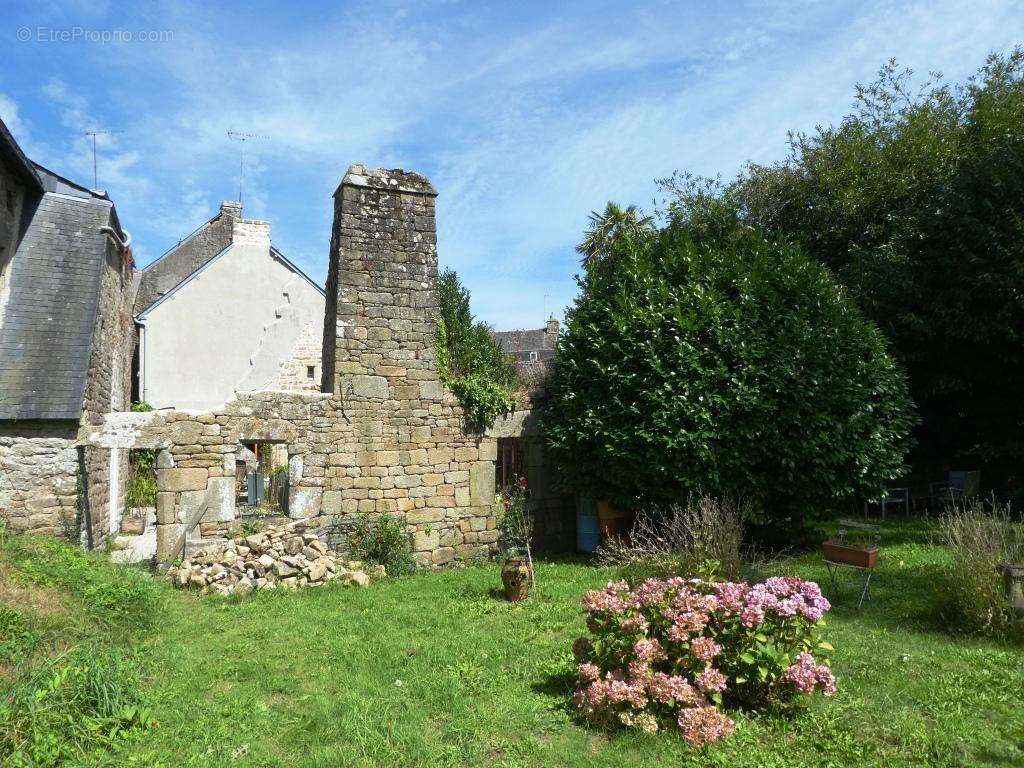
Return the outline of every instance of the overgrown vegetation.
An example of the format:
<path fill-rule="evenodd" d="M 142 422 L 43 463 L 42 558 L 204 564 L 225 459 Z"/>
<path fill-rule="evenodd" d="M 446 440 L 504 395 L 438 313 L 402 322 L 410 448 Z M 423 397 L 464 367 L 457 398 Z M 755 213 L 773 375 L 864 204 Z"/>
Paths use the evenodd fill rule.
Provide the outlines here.
<path fill-rule="evenodd" d="M 499 416 L 512 410 L 514 391 L 519 381 L 515 362 L 506 355 L 491 335 L 489 325 L 480 321 L 475 321 L 470 309 L 470 297 L 453 270 L 445 269 L 438 279 L 439 308 L 435 336 L 435 347 L 438 370 L 442 380 L 457 396 L 464 410 L 467 423 L 475 429 L 483 430 Z"/>
<path fill-rule="evenodd" d="M 155 506 L 157 490 L 156 473 L 156 451 L 152 449 L 139 449 L 129 452 L 129 472 L 125 487 L 125 508 L 126 512 L 134 509 Z"/>
<path fill-rule="evenodd" d="M 789 159 L 772 166 L 751 165 L 727 186 L 681 174 L 665 182 L 671 217 L 700 239 L 718 241 L 756 230 L 766 237 L 796 243 L 835 274 L 867 316 L 880 326 L 908 371 L 912 396 L 922 417 L 917 443 L 917 460 L 937 466 L 955 459 L 987 462 L 989 483 L 1000 463 L 1022 489 L 1024 401 L 1018 394 L 1024 386 L 1024 270 L 1024 48 L 994 56 L 962 86 L 934 80 L 924 83 L 890 61 L 873 83 L 858 87 L 852 112 L 838 125 L 792 135 Z"/>
<path fill-rule="evenodd" d="M 412 554 L 413 535 L 407 530 L 405 520 L 396 515 L 382 515 L 371 518 L 367 515 L 361 515 L 348 535 L 348 544 L 354 557 L 365 562 L 384 566 L 387 575 L 391 578 L 407 575 L 416 569 Z"/>
<path fill-rule="evenodd" d="M 718 500 L 704 494 L 694 494 L 683 504 L 673 505 L 666 510 L 647 510 L 639 514 L 628 538 L 614 537 L 604 543 L 598 552 L 598 559 L 603 566 L 615 568 L 622 579 L 635 586 L 650 578 L 669 578 L 673 576 L 702 574 L 732 580 L 740 578 L 744 572 L 743 542 L 744 520 L 752 516 L 747 502 L 732 499 Z"/>
<path fill-rule="evenodd" d="M 580 296 L 569 311 L 544 425 L 550 452 L 568 489 L 628 509 L 665 508 L 694 492 L 747 498 L 763 520 L 790 527 L 815 516 L 830 514 L 837 504 L 855 494 L 871 495 L 884 482 L 901 475 L 912 411 L 904 376 L 877 328 L 860 314 L 824 268 L 807 258 L 798 248 L 749 235 L 730 242 L 696 243 L 685 228 L 670 226 L 655 237 L 623 238 L 612 252 L 580 278 Z"/>
<path fill-rule="evenodd" d="M 154 725 L 137 674 L 139 662 L 133 647 L 141 632 L 152 626 L 163 603 L 163 590 L 147 574 L 132 568 L 112 564 L 102 554 L 82 552 L 76 546 L 51 538 L 0 533 L 0 662 L 17 664 L 13 669 L 0 668 L 0 761 L 6 766 L 53 766 L 80 763 L 84 751 L 116 749 L 134 731 Z"/>
<path fill-rule="evenodd" d="M 964 631 L 985 634 L 1003 634 L 1014 631 L 1020 633 L 1021 628 L 1005 594 L 1001 566 L 1024 562 L 1024 544 L 1019 523 L 1014 520 L 1009 506 L 978 500 L 951 507 L 940 520 L 940 538 L 951 550 L 951 561 L 941 572 L 936 586 L 943 598 L 942 616 L 952 625 Z"/>
<path fill-rule="evenodd" d="M 30 668 L 3 691 L 0 701 L 0 757 L 12 768 L 76 764 L 82 752 L 100 745 L 113 748 L 137 728 L 147 728 L 156 725 L 148 708 L 142 704 L 138 680 L 134 672 L 135 662 L 119 649 L 90 644 L 80 646 Z"/>

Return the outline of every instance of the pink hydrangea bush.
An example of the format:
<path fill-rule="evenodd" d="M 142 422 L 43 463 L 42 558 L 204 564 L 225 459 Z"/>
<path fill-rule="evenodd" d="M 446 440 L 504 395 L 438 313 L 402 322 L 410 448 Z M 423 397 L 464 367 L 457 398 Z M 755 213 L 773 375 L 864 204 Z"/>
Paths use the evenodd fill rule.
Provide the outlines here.
<path fill-rule="evenodd" d="M 774 577 L 755 585 L 676 577 L 667 579 L 649 579 L 632 589 L 626 581 L 611 582 L 604 589 L 589 591 L 583 599 L 590 636 L 578 639 L 572 648 L 579 664 L 574 703 L 587 721 L 607 726 L 620 725 L 652 733 L 667 728 L 678 728 L 689 743 L 698 746 L 730 736 L 734 726 L 723 707 L 759 708 L 790 703 L 800 696 L 818 691 L 827 696 L 835 692 L 835 680 L 826 659 L 813 656 L 833 649 L 826 643 L 816 641 L 815 633 L 830 605 L 816 583 L 789 577 Z"/>

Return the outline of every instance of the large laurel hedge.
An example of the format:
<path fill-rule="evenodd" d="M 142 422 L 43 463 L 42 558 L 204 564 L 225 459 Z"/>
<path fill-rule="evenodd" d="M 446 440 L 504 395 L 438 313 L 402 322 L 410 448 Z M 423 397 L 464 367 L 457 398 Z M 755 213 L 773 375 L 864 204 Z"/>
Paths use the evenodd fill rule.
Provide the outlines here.
<path fill-rule="evenodd" d="M 848 300 L 827 271 L 793 247 L 769 242 L 750 235 L 725 244 L 696 246 L 681 228 L 671 228 L 653 237 L 624 242 L 580 280 L 581 295 L 569 313 L 544 424 L 551 452 L 568 489 L 629 508 L 671 503 L 693 491 L 748 496 L 769 520 L 823 514 L 854 494 L 875 492 L 880 484 L 901 474 L 913 415 L 904 374 L 887 351 L 883 336 Z"/>

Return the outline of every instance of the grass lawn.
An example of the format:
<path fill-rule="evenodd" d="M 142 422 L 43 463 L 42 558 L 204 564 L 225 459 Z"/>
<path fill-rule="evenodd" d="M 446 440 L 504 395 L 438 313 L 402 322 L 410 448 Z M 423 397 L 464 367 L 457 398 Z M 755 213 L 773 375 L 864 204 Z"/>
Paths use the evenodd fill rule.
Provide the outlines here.
<path fill-rule="evenodd" d="M 796 717 L 738 715 L 735 736 L 698 753 L 675 735 L 608 734 L 579 725 L 567 705 L 572 675 L 571 644 L 584 630 L 579 596 L 612 576 L 581 561 L 543 562 L 537 568 L 538 592 L 522 605 L 501 600 L 498 566 L 420 575 L 363 589 L 330 587 L 297 593 L 259 594 L 235 603 L 166 589 L 168 604 L 137 648 L 151 709 L 160 725 L 128 740 L 112 754 L 99 752 L 85 759 L 88 765 L 165 766 L 621 766 L 713 765 L 718 766 L 1024 766 L 1024 653 L 1019 646 L 949 637 L 938 625 L 927 573 L 944 555 L 925 541 L 921 529 L 903 525 L 890 538 L 868 605 L 857 611 L 855 584 L 847 580 L 837 596 L 826 584 L 824 569 L 813 553 L 779 562 L 775 569 L 820 580 L 835 604 L 823 634 L 833 645 L 839 692 L 831 699 L 816 698 Z"/>

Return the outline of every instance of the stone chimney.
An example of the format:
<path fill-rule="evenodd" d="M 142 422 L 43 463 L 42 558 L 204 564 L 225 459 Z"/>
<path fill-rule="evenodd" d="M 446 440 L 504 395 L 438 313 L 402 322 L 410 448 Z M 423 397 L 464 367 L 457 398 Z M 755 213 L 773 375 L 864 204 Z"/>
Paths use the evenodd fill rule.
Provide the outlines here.
<path fill-rule="evenodd" d="M 433 343 L 436 308 L 437 257 L 435 223 L 435 190 L 424 176 L 403 170 L 368 169 L 360 165 L 350 166 L 334 196 L 335 209 L 328 276 L 324 335 L 322 390 L 339 395 L 398 400 L 439 399 L 441 390 L 433 360 Z"/>
<path fill-rule="evenodd" d="M 556 349 L 560 331 L 560 325 L 558 320 L 551 314 L 546 322 L 545 335 L 545 347 L 551 349 Z"/>
<path fill-rule="evenodd" d="M 227 215 L 236 219 L 240 219 L 242 215 L 242 203 L 237 201 L 222 201 L 220 208 L 221 215 Z"/>
<path fill-rule="evenodd" d="M 238 244 L 270 247 L 270 222 L 251 219 L 236 219 L 233 224 L 232 235 L 232 242 Z"/>

